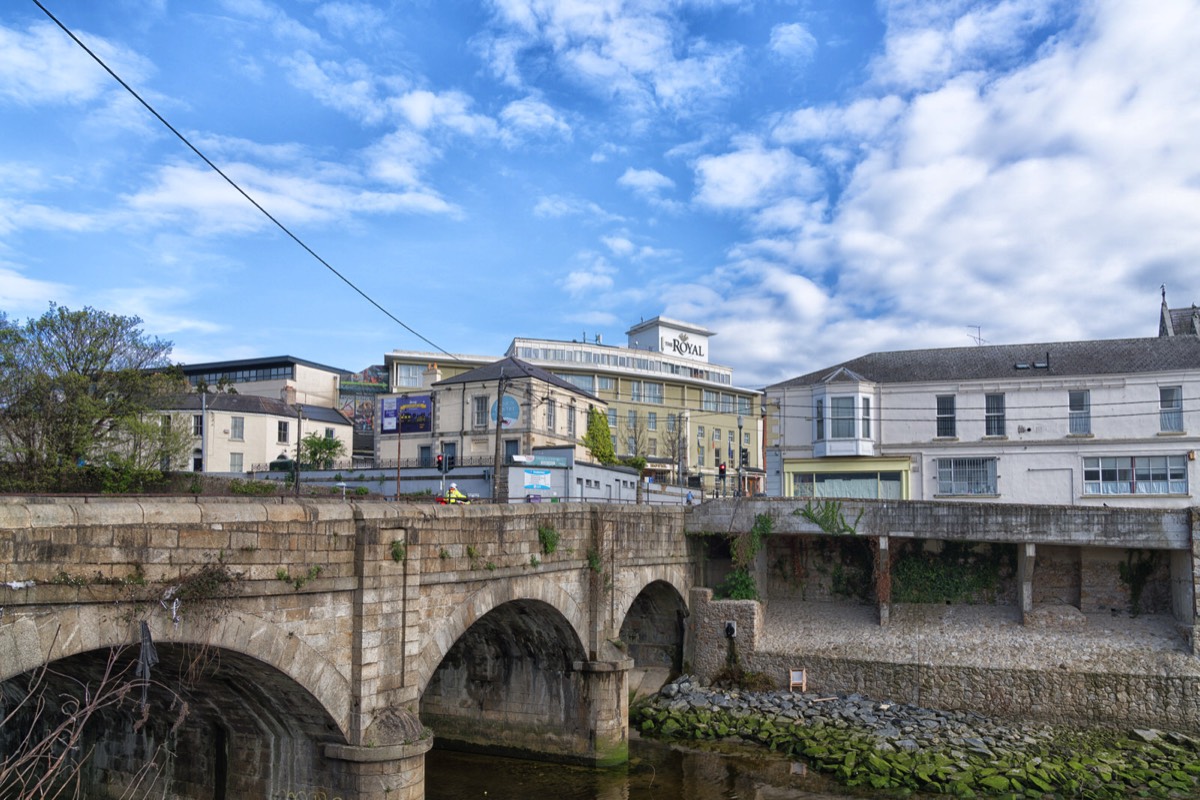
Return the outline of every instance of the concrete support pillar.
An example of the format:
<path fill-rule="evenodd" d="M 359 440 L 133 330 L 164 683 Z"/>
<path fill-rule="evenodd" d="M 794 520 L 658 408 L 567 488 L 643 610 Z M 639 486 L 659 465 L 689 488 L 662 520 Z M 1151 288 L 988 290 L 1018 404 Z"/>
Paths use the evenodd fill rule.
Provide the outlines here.
<path fill-rule="evenodd" d="M 1033 578 L 1036 559 L 1036 545 L 1032 543 L 1018 543 L 1017 570 L 1019 601 L 1022 624 L 1025 624 L 1026 618 L 1033 610 Z"/>
<path fill-rule="evenodd" d="M 885 627 L 889 624 L 890 618 L 891 593 L 890 552 L 890 541 L 887 535 L 878 536 L 877 560 L 875 565 L 877 601 L 880 627 Z"/>
<path fill-rule="evenodd" d="M 362 747 L 342 745 L 326 745 L 324 753 L 339 768 L 344 800 L 424 800 L 425 754 L 432 746 L 432 737 L 415 743 L 377 747 Z"/>
<path fill-rule="evenodd" d="M 629 757 L 628 722 L 628 674 L 634 663 L 631 658 L 617 661 L 596 661 L 574 662 L 573 667 L 583 677 L 588 734 L 588 752 L 582 754 L 584 763 L 600 767 L 614 766 L 626 763 Z"/>

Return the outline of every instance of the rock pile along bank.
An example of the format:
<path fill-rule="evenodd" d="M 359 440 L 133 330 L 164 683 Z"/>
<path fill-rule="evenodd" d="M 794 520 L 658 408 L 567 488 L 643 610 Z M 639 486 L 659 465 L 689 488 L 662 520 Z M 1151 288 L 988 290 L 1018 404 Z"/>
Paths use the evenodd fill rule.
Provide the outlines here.
<path fill-rule="evenodd" d="M 728 740 L 758 743 L 783 754 L 804 760 L 813 768 L 833 774 L 843 784 L 901 796 L 914 792 L 941 793 L 964 797 L 983 795 L 1037 798 L 1197 797 L 1200 793 L 1200 741 L 1184 734 L 1151 730 L 1069 730 L 1047 726 L 1015 726 L 972 713 L 939 711 L 875 700 L 855 694 L 828 696 L 785 692 L 745 692 L 704 687 L 685 675 L 634 707 L 630 723 L 645 736 L 687 740 Z"/>

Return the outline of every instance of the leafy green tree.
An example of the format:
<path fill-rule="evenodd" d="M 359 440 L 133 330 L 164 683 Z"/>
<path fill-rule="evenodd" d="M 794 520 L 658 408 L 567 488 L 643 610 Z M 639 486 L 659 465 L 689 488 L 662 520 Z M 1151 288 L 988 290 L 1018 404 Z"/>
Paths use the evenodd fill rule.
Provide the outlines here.
<path fill-rule="evenodd" d="M 314 432 L 303 437 L 300 443 L 300 463 L 306 466 L 327 469 L 332 468 L 334 461 L 345 454 L 345 443 L 336 438 L 323 436 Z"/>
<path fill-rule="evenodd" d="M 116 315 L 86 307 L 78 312 L 53 304 L 44 315 L 18 326 L 0 314 L 0 446 L 6 457 L 31 474 L 49 468 L 70 467 L 127 456 L 131 439 L 145 439 L 141 424 L 166 394 L 180 390 L 181 372 L 168 370 L 172 343 L 148 336 L 140 330 L 141 319 Z"/>
<path fill-rule="evenodd" d="M 607 418 L 599 409 L 593 407 L 589 411 L 586 431 L 583 443 L 595 461 L 604 465 L 610 465 L 617 463 L 612 442 L 611 433 Z"/>

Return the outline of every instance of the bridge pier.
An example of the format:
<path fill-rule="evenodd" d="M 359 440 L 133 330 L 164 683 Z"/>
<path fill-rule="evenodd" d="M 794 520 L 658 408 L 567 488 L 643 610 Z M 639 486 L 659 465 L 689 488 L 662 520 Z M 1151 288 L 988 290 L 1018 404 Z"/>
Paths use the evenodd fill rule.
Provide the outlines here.
<path fill-rule="evenodd" d="M 347 795 L 355 800 L 424 800 L 425 755 L 433 743 L 431 738 L 416 743 L 378 747 L 361 747 L 342 745 L 326 745 L 324 755 L 341 767 L 342 777 L 341 783 Z"/>
<path fill-rule="evenodd" d="M 584 754 L 584 761 L 594 766 L 603 767 L 620 765 L 628 761 L 629 754 L 628 725 L 628 674 L 635 664 L 631 658 L 617 661 L 595 661 L 575 662 L 572 667 L 584 676 L 584 694 L 587 717 L 587 727 L 590 732 L 589 751 Z"/>

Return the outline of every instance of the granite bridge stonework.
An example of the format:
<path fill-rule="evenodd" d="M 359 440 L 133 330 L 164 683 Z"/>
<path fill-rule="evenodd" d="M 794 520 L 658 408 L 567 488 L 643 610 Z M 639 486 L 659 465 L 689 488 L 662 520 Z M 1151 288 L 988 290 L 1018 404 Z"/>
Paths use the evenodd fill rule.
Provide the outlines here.
<path fill-rule="evenodd" d="M 0 682 L 41 680 L 55 692 L 84 681 L 99 686 L 115 647 L 125 668 L 139 658 L 143 622 L 157 652 L 144 721 L 135 730 L 110 718 L 92 742 L 87 777 L 115 796 L 135 782 L 148 759 L 173 796 L 202 798 L 315 796 L 417 800 L 423 796 L 423 758 L 434 734 L 442 744 L 597 765 L 627 760 L 627 673 L 634 665 L 680 667 L 683 620 L 693 579 L 679 509 L 595 505 L 446 507 L 327 501 L 74 498 L 0 501 Z"/>

